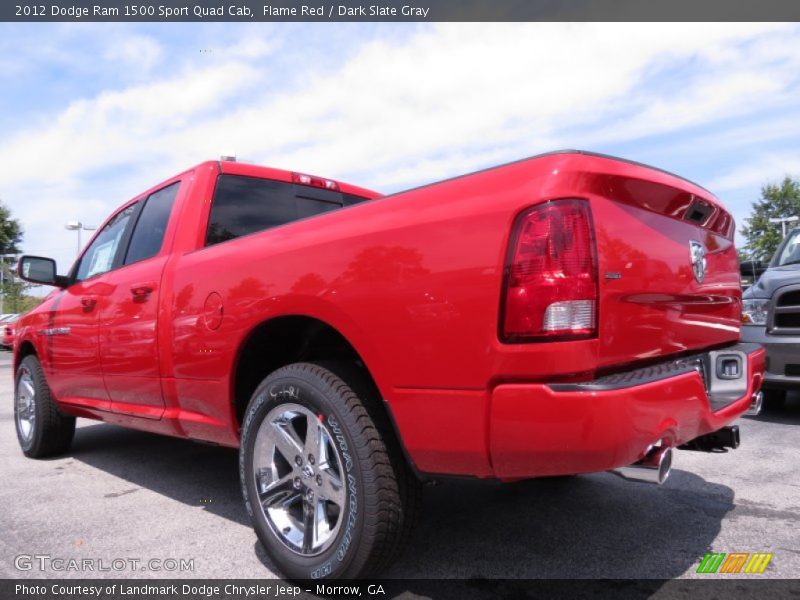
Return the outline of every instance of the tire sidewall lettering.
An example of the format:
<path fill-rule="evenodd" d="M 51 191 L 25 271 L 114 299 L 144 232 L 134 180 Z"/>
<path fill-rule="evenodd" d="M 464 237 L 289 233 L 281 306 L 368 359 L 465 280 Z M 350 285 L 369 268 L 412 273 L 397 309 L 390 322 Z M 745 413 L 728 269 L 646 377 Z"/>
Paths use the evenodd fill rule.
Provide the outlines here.
<path fill-rule="evenodd" d="M 357 481 L 353 470 L 354 464 L 344 432 L 338 421 L 334 415 L 329 414 L 324 418 L 332 433 L 341 453 L 344 462 L 348 486 L 348 510 L 347 519 L 341 541 L 334 556 L 339 563 L 344 561 L 353 540 L 353 532 L 355 528 L 358 514 L 357 491 Z M 332 571 L 333 558 L 328 560 L 309 574 L 312 579 L 317 579 L 329 575 Z"/>

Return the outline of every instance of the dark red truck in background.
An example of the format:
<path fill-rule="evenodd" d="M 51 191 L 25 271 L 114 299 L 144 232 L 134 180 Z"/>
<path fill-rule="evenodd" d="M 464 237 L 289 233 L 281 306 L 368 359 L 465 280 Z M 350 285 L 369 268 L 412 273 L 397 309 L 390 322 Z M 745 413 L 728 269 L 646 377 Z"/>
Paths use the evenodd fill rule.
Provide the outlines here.
<path fill-rule="evenodd" d="M 26 455 L 37 458 L 68 450 L 77 417 L 89 417 L 134 428 L 240 448 L 240 473 L 245 500 L 257 533 L 276 565 L 290 578 L 355 577 L 377 572 L 391 561 L 407 537 L 420 497 L 420 480 L 443 474 L 506 480 L 612 470 L 629 478 L 662 482 L 669 472 L 672 447 L 712 450 L 738 446 L 738 428 L 729 424 L 749 409 L 757 410 L 765 354 L 759 346 L 739 343 L 741 296 L 732 217 L 707 190 L 670 174 L 638 164 L 573 150 L 543 155 L 385 197 L 371 191 L 325 179 L 229 161 L 203 163 L 164 182 L 127 203 L 102 226 L 68 275 L 60 276 L 49 258 L 23 257 L 18 268 L 23 279 L 58 287 L 40 306 L 17 322 L 15 415 L 19 440 Z"/>

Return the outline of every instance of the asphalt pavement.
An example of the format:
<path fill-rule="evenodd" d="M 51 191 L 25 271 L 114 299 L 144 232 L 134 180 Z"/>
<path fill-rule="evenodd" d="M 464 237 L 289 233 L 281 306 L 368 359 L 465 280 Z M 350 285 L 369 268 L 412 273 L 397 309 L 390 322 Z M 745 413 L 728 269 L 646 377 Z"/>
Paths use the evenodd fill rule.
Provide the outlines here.
<path fill-rule="evenodd" d="M 424 512 L 408 549 L 386 576 L 401 578 L 692 578 L 705 552 L 774 552 L 774 557 L 761 578 L 794 578 L 800 576 L 800 397 L 791 397 L 784 407 L 739 420 L 743 444 L 737 450 L 722 454 L 676 451 L 672 475 L 663 486 L 629 482 L 609 474 L 535 480 L 510 484 L 464 480 L 445 480 L 424 490 Z M 64 457 L 38 461 L 24 458 L 18 447 L 13 423 L 11 355 L 0 353 L 0 577 L 121 577 L 268 578 L 277 576 L 252 531 L 239 491 L 236 451 L 134 431 L 81 419 L 71 451 Z M 78 563 L 80 570 L 65 570 Z"/>

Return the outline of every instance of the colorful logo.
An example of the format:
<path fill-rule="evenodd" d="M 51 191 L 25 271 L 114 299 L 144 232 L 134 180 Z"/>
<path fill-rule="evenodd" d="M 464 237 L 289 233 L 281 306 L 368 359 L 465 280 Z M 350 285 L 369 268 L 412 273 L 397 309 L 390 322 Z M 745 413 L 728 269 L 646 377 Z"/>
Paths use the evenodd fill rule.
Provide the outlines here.
<path fill-rule="evenodd" d="M 757 553 L 706 553 L 699 565 L 696 572 L 703 574 L 758 574 L 763 573 L 773 557 L 773 553 L 755 552 Z"/>

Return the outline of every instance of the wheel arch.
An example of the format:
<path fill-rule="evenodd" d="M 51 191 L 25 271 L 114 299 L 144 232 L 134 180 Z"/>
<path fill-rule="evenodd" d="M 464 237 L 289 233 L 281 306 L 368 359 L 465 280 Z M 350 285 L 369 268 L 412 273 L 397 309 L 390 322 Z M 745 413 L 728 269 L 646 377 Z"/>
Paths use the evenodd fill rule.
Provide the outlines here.
<path fill-rule="evenodd" d="M 26 339 L 20 342 L 14 356 L 13 365 L 14 372 L 15 374 L 21 362 L 29 355 L 33 355 L 38 357 L 38 353 L 32 341 Z"/>
<path fill-rule="evenodd" d="M 355 368 L 372 393 L 365 401 L 372 403 L 375 409 L 381 411 L 391 426 L 387 433 L 393 436 L 410 466 L 414 467 L 400 434 L 390 407 L 371 369 L 353 343 L 335 327 L 316 317 L 299 314 L 274 317 L 260 323 L 253 327 L 238 347 L 233 364 L 230 394 L 233 415 L 237 427 L 241 426 L 243 417 L 252 394 L 263 379 L 279 368 L 296 362 L 339 363 L 348 364 Z"/>

